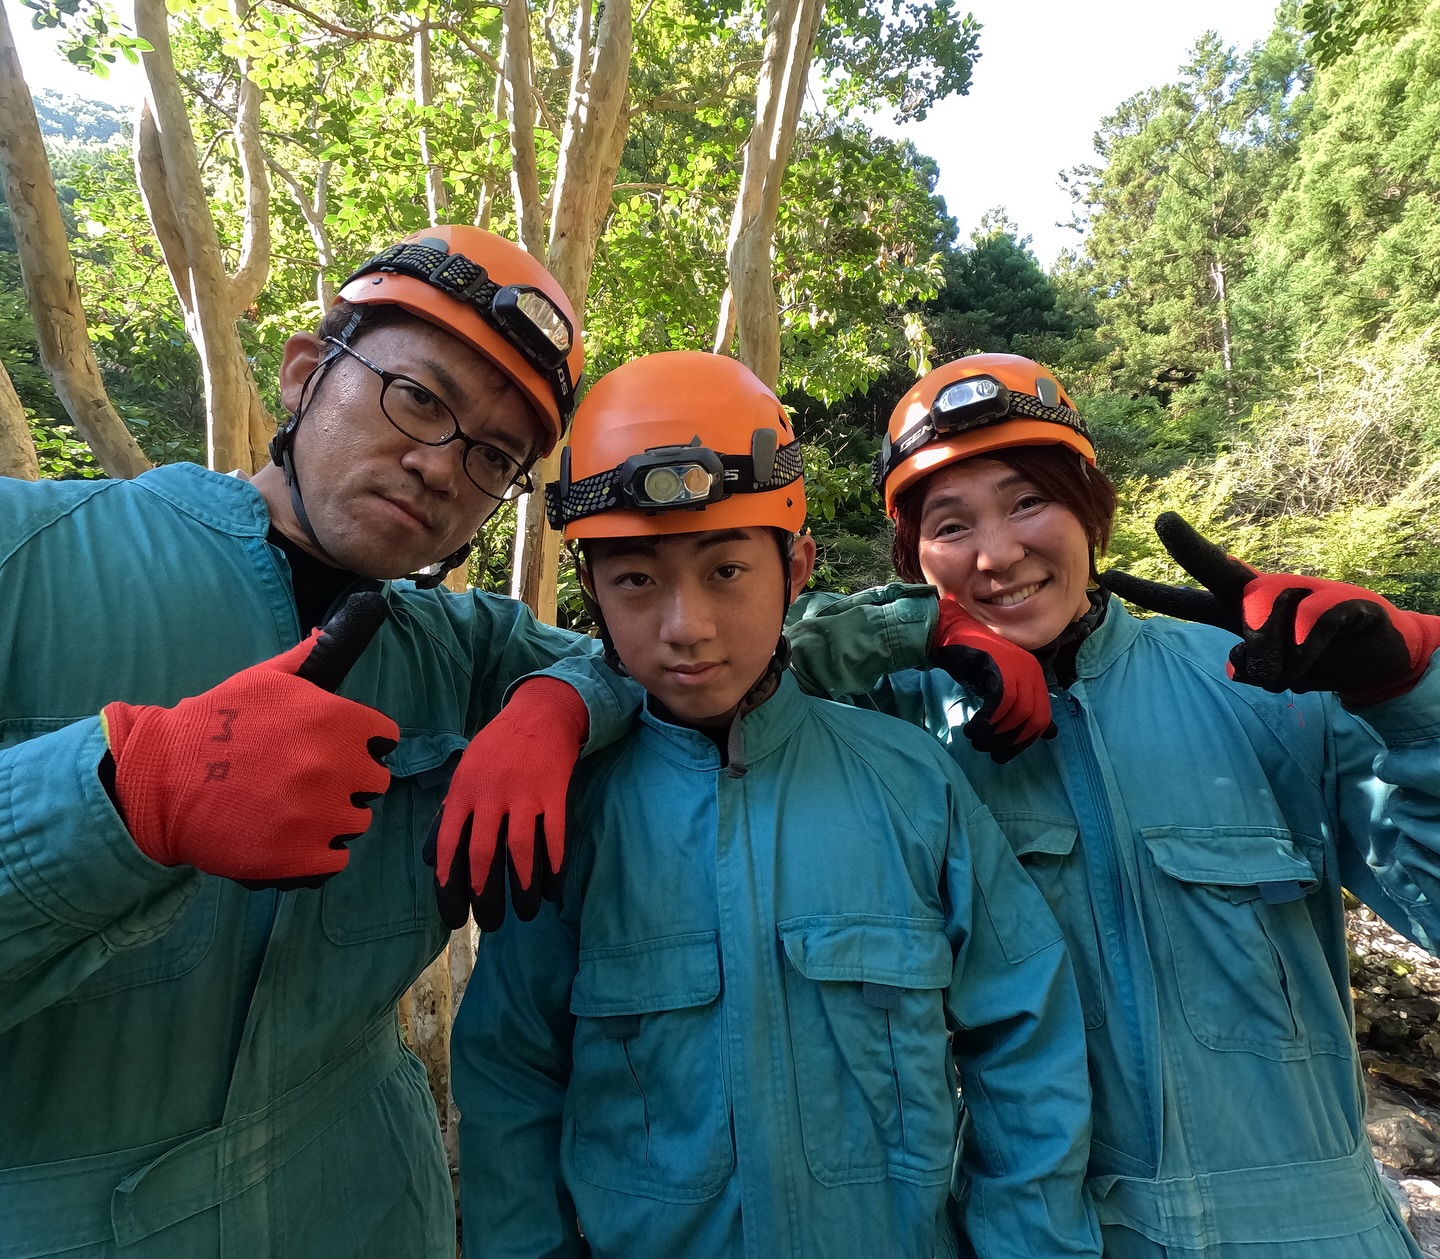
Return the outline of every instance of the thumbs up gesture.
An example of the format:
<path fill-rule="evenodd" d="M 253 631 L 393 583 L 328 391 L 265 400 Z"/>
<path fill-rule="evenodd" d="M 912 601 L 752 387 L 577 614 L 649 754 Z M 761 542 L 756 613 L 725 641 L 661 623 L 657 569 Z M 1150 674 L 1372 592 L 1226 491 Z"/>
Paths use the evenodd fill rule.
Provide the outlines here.
<path fill-rule="evenodd" d="M 367 804 L 388 789 L 389 772 L 379 760 L 398 744 L 398 726 L 384 714 L 333 693 L 388 616 L 388 606 L 377 592 L 353 594 L 332 619 L 291 650 L 244 670 L 209 690 L 169 708 L 110 703 L 101 716 L 113 766 L 113 796 L 138 848 L 161 865 L 188 865 L 254 887 L 316 886 L 348 864 L 347 843 L 364 833 L 372 817 Z"/>

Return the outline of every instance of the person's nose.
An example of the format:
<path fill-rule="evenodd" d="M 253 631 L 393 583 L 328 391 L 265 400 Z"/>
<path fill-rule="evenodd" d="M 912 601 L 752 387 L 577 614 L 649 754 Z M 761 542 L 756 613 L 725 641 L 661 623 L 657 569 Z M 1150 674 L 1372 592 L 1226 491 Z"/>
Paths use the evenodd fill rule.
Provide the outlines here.
<path fill-rule="evenodd" d="M 977 538 L 976 565 L 980 571 L 993 574 L 1004 573 L 1013 567 L 1026 555 L 1026 549 L 1016 532 L 1004 523 L 985 525 L 979 530 Z"/>
<path fill-rule="evenodd" d="M 683 585 L 667 593 L 660 628 L 663 641 L 677 648 L 693 648 L 715 637 L 715 623 L 706 600 L 693 589 Z"/>
<path fill-rule="evenodd" d="M 427 488 L 446 497 L 456 497 L 465 486 L 467 478 L 463 468 L 464 448 L 462 442 L 454 441 L 438 446 L 426 445 L 412 441 L 401 458 L 402 466 L 422 479 Z"/>

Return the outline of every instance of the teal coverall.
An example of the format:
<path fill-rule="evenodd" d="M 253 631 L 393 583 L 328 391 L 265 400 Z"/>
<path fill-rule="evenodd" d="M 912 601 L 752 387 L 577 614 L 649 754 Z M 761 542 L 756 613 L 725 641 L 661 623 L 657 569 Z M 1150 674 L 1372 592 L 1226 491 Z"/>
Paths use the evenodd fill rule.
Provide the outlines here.
<path fill-rule="evenodd" d="M 420 850 L 458 752 L 499 707 L 508 684 L 569 654 L 558 670 L 588 701 L 593 738 L 615 738 L 635 704 L 580 637 L 539 625 L 511 599 L 388 586 L 392 615 L 343 685 L 342 694 L 385 711 L 401 726 L 401 743 L 387 761 L 394 777 L 367 833 L 351 844 L 349 867 L 318 890 L 252 893 L 225 879 L 153 863 L 135 847 L 96 774 L 106 747 L 96 715 L 107 701 L 171 705 L 295 644 L 300 632 L 285 559 L 265 541 L 270 519 L 260 494 L 243 480 L 175 464 L 126 482 L 0 483 L 0 1256 L 274 1259 L 452 1259 L 455 1241 L 451 1187 L 424 1070 L 398 1039 L 396 1001 L 446 941 Z"/>
<path fill-rule="evenodd" d="M 599 1259 L 917 1259 L 975 1253 L 988 1259 L 1050 1259 L 1098 1254 L 1099 1230 L 1081 1191 L 1090 1125 L 1080 1004 L 1056 924 L 982 805 L 934 740 L 898 721 L 803 696 L 790 678 L 742 722 L 744 776 L 730 776 L 709 736 L 644 713 L 637 733 L 581 763 L 571 793 L 571 869 L 559 907 L 485 937 L 452 1037 L 453 1088 L 460 1108 L 462 1201 L 467 1259 L 594 1255 Z M 954 1168 L 960 1129 L 956 1064 L 967 1107 L 958 1168 Z"/>
<path fill-rule="evenodd" d="M 933 589 L 894 587 L 845 599 L 815 596 L 790 628 L 797 672 L 809 688 L 844 694 L 925 727 L 942 741 L 994 815 L 1065 932 L 1084 1005 L 1095 1106 L 1089 1185 L 1103 1226 L 1106 1259 L 1397 1259 L 1419 1255 L 1376 1174 L 1363 1123 L 1363 1086 L 1354 1037 L 1341 890 L 1344 886 L 1432 952 L 1440 938 L 1440 672 L 1434 665 L 1411 694 L 1351 714 L 1331 694 L 1276 695 L 1228 680 L 1224 668 L 1234 637 L 1218 629 L 1163 618 L 1135 619 L 1112 597 L 1104 621 L 1079 648 L 1074 684 L 1050 689 L 1057 734 L 1001 766 L 970 747 L 960 730 L 976 705 L 939 669 L 921 670 L 936 614 Z M 869 607 L 870 631 L 856 634 L 855 613 Z"/>

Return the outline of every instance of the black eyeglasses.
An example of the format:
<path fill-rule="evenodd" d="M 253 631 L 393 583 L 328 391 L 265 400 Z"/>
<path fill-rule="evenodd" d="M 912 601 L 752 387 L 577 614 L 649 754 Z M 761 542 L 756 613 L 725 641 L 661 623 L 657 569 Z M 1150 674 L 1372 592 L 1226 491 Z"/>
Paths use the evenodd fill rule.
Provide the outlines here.
<path fill-rule="evenodd" d="M 469 480 L 486 495 L 502 501 L 512 500 L 534 488 L 526 469 L 510 455 L 490 444 L 472 438 L 464 432 L 451 408 L 430 389 L 410 377 L 382 369 L 341 340 L 327 336 L 326 343 L 353 358 L 378 376 L 381 381 L 380 407 L 387 420 L 406 437 L 426 446 L 439 447 L 458 441 L 463 444 L 463 468 Z"/>

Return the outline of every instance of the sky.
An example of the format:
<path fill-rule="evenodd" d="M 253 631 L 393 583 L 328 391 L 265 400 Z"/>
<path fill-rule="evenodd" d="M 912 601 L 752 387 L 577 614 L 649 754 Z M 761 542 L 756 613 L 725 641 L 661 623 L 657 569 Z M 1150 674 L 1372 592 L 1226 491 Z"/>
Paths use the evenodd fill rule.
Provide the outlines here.
<path fill-rule="evenodd" d="M 1074 206 L 1058 180 L 1059 173 L 1091 160 L 1098 123 L 1124 100 L 1144 89 L 1173 80 L 1189 49 L 1206 29 L 1215 29 L 1225 42 L 1246 49 L 1270 32 L 1275 0 L 1208 0 L 1204 5 L 1172 0 L 968 0 L 981 27 L 978 59 L 968 95 L 941 102 L 923 122 L 878 128 L 908 139 L 939 163 L 938 193 L 944 197 L 965 241 L 987 210 L 1002 205 L 1031 242 L 1038 259 L 1048 268 L 1062 248 L 1077 246 L 1080 238 L 1068 225 Z"/>
<path fill-rule="evenodd" d="M 1047 267 L 1064 247 L 1078 245 L 1079 237 L 1067 225 L 1074 207 L 1059 182 L 1059 173 L 1090 160 L 1099 121 L 1135 92 L 1172 80 L 1196 39 L 1208 28 L 1243 50 L 1266 35 L 1272 23 L 1274 0 L 1209 0 L 1203 5 L 1172 0 L 969 0 L 981 26 L 980 53 L 969 95 L 941 102 L 925 121 L 898 127 L 877 121 L 877 128 L 908 138 L 940 164 L 939 191 L 965 240 L 987 210 L 1003 206 Z M 139 72 L 121 61 L 107 83 L 71 68 L 54 49 L 54 36 L 30 29 L 29 12 L 16 0 L 0 0 L 6 6 L 31 90 L 45 87 L 133 106 L 142 91 Z"/>

